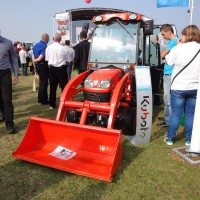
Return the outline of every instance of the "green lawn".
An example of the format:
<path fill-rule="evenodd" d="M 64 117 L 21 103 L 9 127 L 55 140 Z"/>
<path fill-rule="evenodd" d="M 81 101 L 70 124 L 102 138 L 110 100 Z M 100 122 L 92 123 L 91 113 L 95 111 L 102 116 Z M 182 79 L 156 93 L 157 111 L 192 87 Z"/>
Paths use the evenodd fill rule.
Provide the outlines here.
<path fill-rule="evenodd" d="M 172 148 L 184 145 L 184 130 L 181 126 L 178 133 L 178 139 L 173 147 L 167 146 L 162 140 L 167 129 L 161 129 L 156 127 L 157 119 L 157 115 L 162 116 L 163 110 L 163 105 L 154 107 L 154 115 L 151 140 L 149 144 L 143 145 L 136 147 L 131 144 L 125 139 L 123 143 L 123 159 L 119 170 L 115 175 L 112 182 L 110 183 L 65 172 L 31 163 L 13 158 L 12 153 L 19 145 L 25 133 L 31 115 L 47 118 L 55 119 L 57 110 L 49 110 L 49 105 L 41 105 L 37 103 L 37 93 L 32 91 L 32 85 L 33 75 L 27 77 L 19 76 L 19 84 L 13 86 L 13 99 L 15 114 L 15 123 L 18 129 L 18 134 L 8 134 L 5 129 L 4 123 L 0 123 L 0 200 L 32 200 L 38 199 L 49 200 L 53 199 L 60 200 L 64 199 L 68 200 L 112 200 L 163 199 L 198 200 L 200 197 L 200 167 L 191 165 L 182 159 L 178 159 L 172 152 Z M 60 89 L 58 89 L 58 97 L 60 94 Z"/>

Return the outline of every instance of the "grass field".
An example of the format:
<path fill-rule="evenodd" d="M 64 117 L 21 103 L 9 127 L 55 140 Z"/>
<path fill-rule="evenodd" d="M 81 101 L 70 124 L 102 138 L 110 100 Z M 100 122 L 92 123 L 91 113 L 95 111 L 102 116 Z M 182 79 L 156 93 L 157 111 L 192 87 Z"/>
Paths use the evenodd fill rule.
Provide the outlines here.
<path fill-rule="evenodd" d="M 114 200 L 135 200 L 140 199 L 144 200 L 165 199 L 196 200 L 200 199 L 200 167 L 190 165 L 185 161 L 173 155 L 172 148 L 175 147 L 183 146 L 185 141 L 184 136 L 184 128 L 180 127 L 175 145 L 172 147 L 167 146 L 163 141 L 166 129 L 161 129 L 156 126 L 157 120 L 157 116 L 162 116 L 163 110 L 163 105 L 154 107 L 154 114 L 151 140 L 149 144 L 143 145 L 136 147 L 131 144 L 125 139 L 123 143 L 123 159 L 119 170 L 114 177 L 111 183 L 76 175 L 50 168 L 23 161 L 12 157 L 12 153 L 19 145 L 25 133 L 30 117 L 34 115 L 39 117 L 55 119 L 57 110 L 49 110 L 49 105 L 41 105 L 37 103 L 37 93 L 32 91 L 32 85 L 33 75 L 27 77 L 19 76 L 19 84 L 13 86 L 13 99 L 15 114 L 15 123 L 18 130 L 18 134 L 7 134 L 4 123 L 0 123 L 0 200 L 34 200 L 38 199 L 45 200 Z M 58 96 L 61 94 L 58 88 Z"/>

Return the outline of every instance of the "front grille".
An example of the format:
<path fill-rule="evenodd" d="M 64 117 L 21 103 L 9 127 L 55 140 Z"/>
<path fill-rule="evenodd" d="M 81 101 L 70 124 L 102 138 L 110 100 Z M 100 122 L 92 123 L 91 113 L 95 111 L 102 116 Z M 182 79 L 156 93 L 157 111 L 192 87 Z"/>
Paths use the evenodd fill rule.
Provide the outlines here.
<path fill-rule="evenodd" d="M 84 99 L 89 101 L 98 102 L 109 102 L 110 100 L 111 92 L 107 93 L 94 93 L 86 91 L 84 91 Z"/>

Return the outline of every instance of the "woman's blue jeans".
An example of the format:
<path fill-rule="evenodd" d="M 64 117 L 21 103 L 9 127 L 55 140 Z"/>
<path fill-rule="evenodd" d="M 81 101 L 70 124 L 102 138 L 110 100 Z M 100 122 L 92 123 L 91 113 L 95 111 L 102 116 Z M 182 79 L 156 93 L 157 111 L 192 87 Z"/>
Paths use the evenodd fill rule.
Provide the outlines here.
<path fill-rule="evenodd" d="M 181 117 L 184 112 L 185 116 L 185 131 L 186 131 L 185 135 L 187 139 L 191 139 L 192 130 L 193 126 L 194 115 L 195 107 L 196 102 L 197 90 L 183 90 L 185 91 L 179 90 L 171 90 L 171 108 L 172 112 L 170 118 L 167 136 L 169 138 L 173 138 L 176 136 L 176 132 L 178 129 Z"/>

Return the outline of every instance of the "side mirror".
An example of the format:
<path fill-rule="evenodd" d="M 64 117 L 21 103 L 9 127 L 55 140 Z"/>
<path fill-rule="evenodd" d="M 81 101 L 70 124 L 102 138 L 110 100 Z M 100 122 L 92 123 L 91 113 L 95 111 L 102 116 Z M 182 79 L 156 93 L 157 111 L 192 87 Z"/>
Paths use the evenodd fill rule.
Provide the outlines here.
<path fill-rule="evenodd" d="M 149 35 L 153 34 L 153 30 L 154 22 L 153 20 L 146 20 L 148 21 L 144 21 L 144 33 L 145 35 Z"/>

